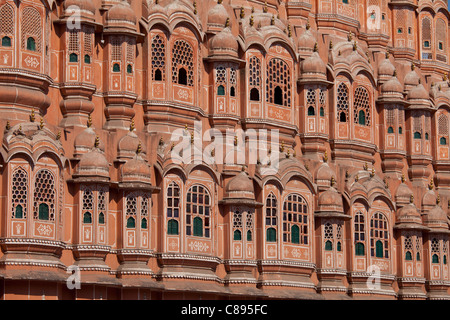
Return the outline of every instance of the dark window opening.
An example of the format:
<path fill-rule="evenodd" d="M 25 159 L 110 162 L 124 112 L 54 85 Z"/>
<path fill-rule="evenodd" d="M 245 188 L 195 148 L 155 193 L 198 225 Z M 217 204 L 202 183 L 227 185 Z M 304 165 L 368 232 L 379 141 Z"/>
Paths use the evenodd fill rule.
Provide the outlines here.
<path fill-rule="evenodd" d="M 256 88 L 254 88 L 250 90 L 250 101 L 260 101 L 260 97 L 259 90 Z"/>
<path fill-rule="evenodd" d="M 308 116 L 313 116 L 315 115 L 315 111 L 314 107 L 310 106 L 308 109 Z"/>
<path fill-rule="evenodd" d="M 71 53 L 69 56 L 69 62 L 74 63 L 78 62 L 78 55 L 74 53 Z"/>
<path fill-rule="evenodd" d="M 235 230 L 234 233 L 233 240 L 238 241 L 242 240 L 242 238 L 241 231 L 239 230 Z"/>
<path fill-rule="evenodd" d="M 128 64 L 127 67 L 127 72 L 128 74 L 132 74 L 133 72 L 133 68 L 131 64 Z"/>
<path fill-rule="evenodd" d="M 92 217 L 91 213 L 87 212 L 85 214 L 84 212 L 83 219 L 83 223 L 90 224 L 92 223 Z"/>
<path fill-rule="evenodd" d="M 160 69 L 156 69 L 155 72 L 154 77 L 155 81 L 162 81 L 162 73 Z"/>
<path fill-rule="evenodd" d="M 42 202 L 39 206 L 38 213 L 39 220 L 49 220 L 49 206 L 47 204 L 43 203 Z"/>
<path fill-rule="evenodd" d="M 129 217 L 127 220 L 127 224 L 126 227 L 129 228 L 135 228 L 135 219 L 133 217 Z"/>
<path fill-rule="evenodd" d="M 217 95 L 220 96 L 224 96 L 225 94 L 225 89 L 223 85 L 220 85 L 217 89 Z"/>
<path fill-rule="evenodd" d="M 172 219 L 168 221 L 168 228 L 167 233 L 170 235 L 178 235 L 178 221 L 173 219 Z"/>
<path fill-rule="evenodd" d="M 178 74 L 178 84 L 183 85 L 187 85 L 187 72 L 184 68 L 180 68 Z"/>
<path fill-rule="evenodd" d="M 86 64 L 90 64 L 91 62 L 91 57 L 89 55 L 85 55 L 84 57 L 84 61 Z"/>
<path fill-rule="evenodd" d="M 339 116 L 339 121 L 341 122 L 345 122 L 347 121 L 345 112 L 341 112 Z"/>
<path fill-rule="evenodd" d="M 5 47 L 11 47 L 11 38 L 7 37 L 9 36 L 4 36 L 2 39 L 2 46 Z"/>
<path fill-rule="evenodd" d="M 120 72 L 120 67 L 119 63 L 115 63 L 113 66 L 113 72 Z"/>
<path fill-rule="evenodd" d="M 27 47 L 26 45 L 27 50 L 32 51 L 36 51 L 36 43 L 34 38 L 30 37 L 28 38 L 27 39 Z"/>
<path fill-rule="evenodd" d="M 232 86 L 230 89 L 230 95 L 231 97 L 235 97 L 236 96 L 235 87 Z"/>
<path fill-rule="evenodd" d="M 283 105 L 283 92 L 281 88 L 282 87 L 276 86 L 274 92 L 274 103 L 278 105 Z"/>

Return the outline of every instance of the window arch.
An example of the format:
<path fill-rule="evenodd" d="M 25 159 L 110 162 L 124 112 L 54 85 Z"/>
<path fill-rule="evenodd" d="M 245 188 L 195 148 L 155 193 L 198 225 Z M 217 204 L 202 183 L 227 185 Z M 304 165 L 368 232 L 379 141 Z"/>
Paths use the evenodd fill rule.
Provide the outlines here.
<path fill-rule="evenodd" d="M 251 56 L 249 60 L 249 80 L 250 100 L 253 101 L 260 101 L 261 78 L 261 63 L 259 59 L 255 56 Z"/>
<path fill-rule="evenodd" d="M 370 124 L 370 96 L 368 90 L 364 87 L 358 86 L 355 91 L 354 101 L 355 119 L 355 123 L 360 125 L 369 126 Z"/>
<path fill-rule="evenodd" d="M 167 231 L 169 235 L 179 235 L 179 229 L 180 207 L 180 188 L 176 183 L 172 181 L 169 185 L 167 189 L 166 198 L 167 196 L 167 201 L 166 216 L 168 220 Z"/>
<path fill-rule="evenodd" d="M 152 40 L 151 48 L 152 60 L 152 77 L 154 81 L 165 81 L 165 74 L 166 44 L 165 39 L 159 35 L 155 35 Z"/>
<path fill-rule="evenodd" d="M 414 139 L 421 139 L 421 133 L 419 132 L 414 132 Z"/>
<path fill-rule="evenodd" d="M 382 213 L 376 212 L 372 217 L 370 224 L 370 233 L 371 255 L 372 257 L 383 258 L 389 258 L 389 236 L 388 225 L 386 217 Z"/>
<path fill-rule="evenodd" d="M 242 231 L 243 227 L 242 216 L 242 212 L 241 212 L 238 210 L 236 210 L 233 214 L 233 226 L 232 226 L 234 231 L 233 234 L 233 240 L 238 241 L 242 240 Z"/>
<path fill-rule="evenodd" d="M 250 101 L 260 101 L 260 97 L 259 90 L 256 88 L 252 88 L 250 91 Z"/>
<path fill-rule="evenodd" d="M 337 118 L 338 122 L 347 122 L 349 106 L 349 92 L 348 88 L 346 84 L 342 82 L 342 83 L 339 84 L 337 91 Z"/>
<path fill-rule="evenodd" d="M 11 39 L 10 37 L 6 36 L 2 37 L 2 39 L 1 46 L 4 47 L 10 47 L 12 46 Z"/>
<path fill-rule="evenodd" d="M 266 227 L 266 240 L 270 242 L 276 242 L 277 240 L 276 234 L 277 218 L 277 200 L 276 196 L 272 193 L 270 193 L 266 199 L 266 219 L 265 223 Z"/>
<path fill-rule="evenodd" d="M 14 11 L 13 7 L 6 3 L 0 9 L 0 34 L 2 37 L 2 46 L 5 47 L 10 47 L 12 46 L 12 42 L 11 40 L 15 32 L 14 25 Z"/>
<path fill-rule="evenodd" d="M 324 226 L 324 236 L 325 250 L 330 251 L 333 249 L 334 234 L 333 230 L 333 226 L 331 223 L 327 222 Z"/>
<path fill-rule="evenodd" d="M 174 44 L 172 51 L 172 82 L 190 86 L 194 86 L 194 53 L 192 48 L 190 44 L 183 40 L 177 40 Z"/>
<path fill-rule="evenodd" d="M 394 130 L 392 126 L 391 125 L 388 129 L 388 132 L 389 134 L 394 133 Z"/>
<path fill-rule="evenodd" d="M 225 89 L 223 85 L 219 85 L 217 89 L 217 95 L 220 96 L 224 96 L 225 94 Z"/>
<path fill-rule="evenodd" d="M 22 12 L 22 28 L 21 32 L 22 36 L 22 49 L 24 49 L 41 53 L 42 51 L 42 31 L 43 29 L 41 16 L 38 11 L 38 10 L 32 7 L 25 7 Z"/>
<path fill-rule="evenodd" d="M 111 71 L 116 72 L 120 72 L 120 64 L 118 63 L 114 63 L 113 66 L 113 70 Z"/>
<path fill-rule="evenodd" d="M 287 242 L 299 244 L 308 244 L 308 206 L 305 199 L 299 195 L 295 194 L 289 194 L 283 204 L 283 242 Z M 299 232 L 294 237 L 293 231 Z M 296 226 L 296 228 L 292 227 Z"/>
<path fill-rule="evenodd" d="M 306 97 L 307 109 L 307 115 L 310 116 L 314 116 L 316 112 L 315 113 L 316 99 L 316 94 L 315 90 L 312 89 L 308 89 Z"/>
<path fill-rule="evenodd" d="M 28 192 L 28 174 L 23 168 L 18 168 L 13 172 L 12 177 L 11 195 L 12 211 L 12 217 L 18 219 L 27 218 Z"/>
<path fill-rule="evenodd" d="M 210 236 L 211 224 L 210 197 L 209 193 L 206 188 L 201 185 L 193 185 L 189 190 L 187 194 L 186 203 L 186 235 L 190 236 L 191 235 L 209 238 Z"/>
<path fill-rule="evenodd" d="M 366 255 L 365 254 L 365 220 L 364 216 L 362 212 L 358 211 L 355 215 L 354 224 L 354 231 L 355 251 L 355 255 L 360 256 Z"/>
<path fill-rule="evenodd" d="M 69 56 L 69 62 L 74 63 L 78 62 L 78 55 L 75 53 L 71 53 Z"/>
<path fill-rule="evenodd" d="M 288 107 L 291 105 L 291 78 L 290 73 L 291 71 L 286 62 L 281 59 L 273 58 L 268 61 L 267 67 L 267 71 L 266 90 L 267 102 L 276 104 Z"/>
<path fill-rule="evenodd" d="M 85 214 L 84 212 L 83 219 L 83 223 L 87 224 L 91 224 L 92 222 L 92 214 L 90 212 L 86 212 Z"/>
<path fill-rule="evenodd" d="M 422 36 L 423 48 L 428 49 L 432 48 L 431 47 L 431 42 L 432 32 L 431 27 L 432 29 L 431 23 L 431 19 L 428 17 L 424 17 L 422 20 Z"/>
<path fill-rule="evenodd" d="M 56 188 L 55 179 L 53 173 L 47 169 L 43 169 L 38 171 L 35 177 L 34 192 L 34 219 L 46 220 L 55 221 L 56 192 Z"/>

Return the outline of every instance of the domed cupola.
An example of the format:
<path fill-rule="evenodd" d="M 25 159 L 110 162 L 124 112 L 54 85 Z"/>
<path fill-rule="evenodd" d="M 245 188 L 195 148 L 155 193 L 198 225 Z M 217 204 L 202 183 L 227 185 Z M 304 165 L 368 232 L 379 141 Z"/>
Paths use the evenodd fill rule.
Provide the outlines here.
<path fill-rule="evenodd" d="M 210 57 L 225 57 L 230 56 L 237 59 L 238 53 L 238 43 L 235 36 L 232 34 L 231 29 L 229 24 L 229 20 L 228 18 L 223 26 L 225 26 L 222 31 L 215 35 L 210 42 Z"/>
<path fill-rule="evenodd" d="M 228 204 L 257 206 L 261 205 L 255 201 L 255 196 L 253 183 L 246 172 L 244 166 L 241 172 L 231 179 L 226 186 L 224 191 L 224 199 L 219 203 L 224 204 Z"/>
<path fill-rule="evenodd" d="M 310 26 L 308 21 L 308 23 L 306 26 L 306 31 L 302 33 L 302 34 L 298 39 L 298 49 L 301 51 L 313 51 L 317 40 L 314 36 L 310 30 Z"/>
<path fill-rule="evenodd" d="M 315 181 L 319 188 L 321 187 L 323 188 L 327 188 L 330 186 L 331 178 L 335 176 L 335 172 L 334 171 L 328 164 L 328 159 L 327 152 L 325 152 L 324 157 L 323 156 L 324 161 L 319 167 L 315 175 Z"/>
<path fill-rule="evenodd" d="M 387 51 L 386 56 L 386 58 L 380 62 L 378 69 L 378 78 L 379 82 L 383 82 L 388 80 L 391 78 L 395 71 L 395 67 L 394 66 L 391 62 L 389 58 L 389 54 Z"/>
<path fill-rule="evenodd" d="M 399 100 L 403 101 L 403 87 L 397 78 L 397 72 L 398 71 L 394 70 L 393 76 L 381 86 L 381 94 L 379 98 L 379 100 L 381 100 L 385 102 L 390 101 Z"/>
<path fill-rule="evenodd" d="M 122 167 L 121 174 L 121 181 L 120 186 L 128 185 L 132 184 L 134 189 L 144 186 L 151 186 L 151 169 L 142 156 L 142 146 L 140 142 L 135 150 L 135 156 L 127 161 Z"/>
<path fill-rule="evenodd" d="M 87 128 L 77 135 L 74 141 L 74 157 L 79 157 L 83 154 L 87 153 L 94 147 L 96 139 L 96 134 L 92 127 L 92 119 L 90 114 L 88 118 Z M 101 151 L 105 151 L 105 146 L 103 142 L 99 141 L 98 147 Z"/>
<path fill-rule="evenodd" d="M 80 19 L 90 21 L 94 21 L 95 9 L 96 9 L 93 1 L 89 0 L 65 0 L 63 4 L 64 11 L 63 14 L 63 18 L 67 18 L 71 17 L 75 12 Z"/>
<path fill-rule="evenodd" d="M 433 230 L 433 232 L 438 232 L 449 233 L 448 228 L 448 221 L 447 216 L 444 210 L 441 208 L 440 203 L 440 198 L 438 194 L 435 205 L 424 217 L 424 222 L 425 226 Z"/>
<path fill-rule="evenodd" d="M 207 26 L 207 30 L 209 31 L 216 32 L 220 31 L 227 22 L 228 18 L 229 20 L 229 15 L 226 9 L 223 4 L 222 5 L 223 0 L 218 0 L 217 4 L 211 8 L 209 12 L 208 11 Z"/>
<path fill-rule="evenodd" d="M 422 228 L 422 220 L 420 212 L 414 204 L 414 198 L 411 193 L 409 203 L 398 210 L 396 216 L 396 223 L 395 227 L 403 229 L 418 229 Z"/>
<path fill-rule="evenodd" d="M 410 104 L 409 108 L 412 109 L 426 109 L 431 107 L 431 103 L 429 99 L 430 97 L 429 93 L 422 84 L 419 78 L 419 84 L 411 89 L 408 93 L 407 96 L 408 103 Z"/>
<path fill-rule="evenodd" d="M 109 163 L 105 156 L 104 152 L 99 148 L 100 144 L 100 140 L 98 136 L 95 137 L 94 147 L 88 152 L 82 155 L 78 164 L 75 172 L 73 176 L 75 180 L 80 181 L 82 180 L 87 182 L 96 181 L 101 181 L 110 180 L 109 171 Z"/>
<path fill-rule="evenodd" d="M 403 174 L 402 177 L 402 182 L 398 187 L 396 191 L 395 198 L 396 203 L 397 207 L 401 207 L 406 205 L 410 203 L 410 198 L 413 193 L 410 188 L 409 188 L 405 182 L 405 178 Z"/>
<path fill-rule="evenodd" d="M 344 215 L 343 202 L 342 197 L 334 187 L 335 182 L 335 178 L 333 176 L 330 181 L 330 188 L 327 190 L 321 193 L 318 199 L 318 209 L 315 213 L 316 216 L 327 217 L 340 216 Z"/>
<path fill-rule="evenodd" d="M 119 140 L 118 145 L 118 156 L 116 156 L 120 159 L 128 158 L 130 159 L 134 157 L 138 148 L 138 147 L 141 142 L 139 138 L 135 133 L 134 131 L 135 127 L 134 125 L 134 121 L 133 119 L 131 124 L 129 132 Z M 146 150 L 141 146 L 141 152 L 146 155 Z"/>
<path fill-rule="evenodd" d="M 116 29 L 126 29 L 133 32 L 136 32 L 136 27 L 137 19 L 135 14 L 129 3 L 126 1 L 121 1 L 112 6 L 108 11 L 106 17 L 106 24 L 105 28 L 109 31 Z"/>
<path fill-rule="evenodd" d="M 434 188 L 433 179 L 431 179 L 429 186 L 428 184 L 428 189 L 425 193 L 422 199 L 422 208 L 424 212 L 426 212 L 432 209 L 436 205 L 437 197 L 435 191 L 433 190 Z"/>
<path fill-rule="evenodd" d="M 415 70 L 415 65 L 413 64 L 411 64 L 411 71 L 405 75 L 404 81 L 405 91 L 408 91 L 417 86 L 420 82 L 420 78 L 416 71 Z"/>
<path fill-rule="evenodd" d="M 315 44 L 311 56 L 307 58 L 302 62 L 301 66 L 301 70 L 300 81 L 302 82 L 306 82 L 310 83 L 315 82 L 315 83 L 320 82 L 326 82 L 327 78 L 326 75 L 327 71 L 326 66 L 320 56 L 318 52 L 318 46 L 316 42 Z"/>

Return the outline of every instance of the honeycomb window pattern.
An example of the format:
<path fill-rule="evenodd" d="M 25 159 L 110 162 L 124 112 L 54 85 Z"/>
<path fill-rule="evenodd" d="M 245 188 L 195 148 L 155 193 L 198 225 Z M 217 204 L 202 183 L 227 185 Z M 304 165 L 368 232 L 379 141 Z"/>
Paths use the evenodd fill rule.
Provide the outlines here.
<path fill-rule="evenodd" d="M 174 44 L 172 52 L 172 80 L 174 83 L 178 83 L 178 76 L 180 68 L 185 68 L 187 72 L 187 85 L 193 87 L 194 85 L 194 56 L 192 47 L 185 41 L 181 40 L 177 40 Z"/>
<path fill-rule="evenodd" d="M 223 66 L 217 66 L 215 72 L 216 70 L 216 84 L 226 84 L 227 80 L 226 73 L 226 68 Z"/>
<path fill-rule="evenodd" d="M 14 171 L 12 179 L 12 218 L 16 218 L 16 210 L 17 206 L 21 206 L 22 210 L 21 214 L 22 214 L 21 218 L 26 219 L 27 215 L 27 207 L 28 185 L 28 175 L 26 171 L 19 167 L 18 169 Z"/>
<path fill-rule="evenodd" d="M 249 66 L 249 84 L 250 88 L 254 87 L 259 88 L 261 83 L 261 63 L 259 59 L 255 56 L 250 57 Z"/>
<path fill-rule="evenodd" d="M 286 199 L 283 205 L 283 241 L 286 242 L 308 245 L 308 207 L 305 199 L 299 195 L 295 194 L 290 194 Z M 295 230 L 299 230 L 298 238 L 294 231 Z"/>
<path fill-rule="evenodd" d="M 360 124 L 360 119 L 359 118 L 361 109 L 363 112 L 364 110 L 365 118 L 365 126 L 369 126 L 371 122 L 370 119 L 370 105 L 369 94 L 366 88 L 365 88 L 361 86 L 357 87 L 355 91 L 354 102 L 354 123 L 356 124 Z"/>
<path fill-rule="evenodd" d="M 310 89 L 307 90 L 306 98 L 307 112 L 308 116 L 312 116 L 316 114 L 316 92 L 315 90 L 310 88 Z"/>
<path fill-rule="evenodd" d="M 165 81 L 165 64 L 166 54 L 165 50 L 166 46 L 165 41 L 160 35 L 156 35 L 152 40 L 152 46 L 151 50 L 152 54 L 152 80 Z M 160 80 L 157 76 L 156 78 L 155 75 L 157 69 L 160 76 Z"/>
<path fill-rule="evenodd" d="M 14 11 L 12 7 L 8 4 L 5 4 L 1 7 L 0 12 L 0 37 L 2 37 L 6 35 L 11 37 L 14 33 Z"/>
<path fill-rule="evenodd" d="M 82 206 L 83 210 L 88 210 L 92 211 L 94 208 L 94 195 L 92 191 L 88 189 L 83 192 L 83 199 Z"/>
<path fill-rule="evenodd" d="M 39 207 L 42 203 L 48 205 L 49 211 L 49 221 L 55 221 L 55 207 L 56 189 L 54 177 L 50 171 L 46 169 L 42 169 L 37 173 L 35 178 L 34 193 L 34 219 L 39 219 Z"/>
<path fill-rule="evenodd" d="M 243 225 L 242 218 L 242 212 L 241 212 L 238 210 L 236 210 L 233 215 L 233 240 L 240 241 L 238 240 L 242 240 L 242 229 Z"/>
<path fill-rule="evenodd" d="M 36 52 L 41 53 L 42 51 L 42 29 L 43 31 L 41 17 L 39 13 L 35 8 L 31 7 L 27 7 L 23 9 L 22 16 L 22 28 L 21 32 L 22 36 L 21 43 L 22 49 L 27 49 L 27 40 L 30 36 L 35 40 L 36 48 Z"/>
<path fill-rule="evenodd" d="M 340 83 L 337 90 L 337 120 L 340 122 L 347 122 L 348 117 L 349 103 L 349 91 L 347 85 L 343 83 Z"/>
<path fill-rule="evenodd" d="M 291 102 L 291 81 L 290 70 L 286 62 L 278 58 L 274 58 L 269 60 L 267 68 L 266 93 L 267 102 L 272 103 L 276 103 L 288 107 L 290 106 Z M 277 102 L 278 98 L 276 94 L 276 88 L 280 88 L 282 95 L 280 98 L 280 103 Z"/>
<path fill-rule="evenodd" d="M 126 227 L 129 228 L 135 228 L 136 217 L 137 213 L 137 199 L 136 195 L 132 194 L 131 194 L 126 197 Z"/>
<path fill-rule="evenodd" d="M 253 229 L 254 221 L 253 216 L 254 216 L 252 212 L 247 212 L 246 217 L 246 225 L 247 237 L 247 241 L 252 241 L 253 239 L 251 235 L 253 234 Z M 249 235 L 249 231 L 250 233 L 250 238 Z"/>

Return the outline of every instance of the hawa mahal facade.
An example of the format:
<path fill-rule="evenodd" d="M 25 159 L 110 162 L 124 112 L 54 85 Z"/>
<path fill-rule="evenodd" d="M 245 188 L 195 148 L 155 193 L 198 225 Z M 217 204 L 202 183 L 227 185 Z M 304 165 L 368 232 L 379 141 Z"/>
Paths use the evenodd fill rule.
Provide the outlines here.
<path fill-rule="evenodd" d="M 450 166 L 449 149 L 450 86 L 449 15 L 446 1 L 387 0 L 267 0 L 129 0 L 0 0 L 0 103 L 2 144 L 0 150 L 0 246 L 0 296 L 4 299 L 409 299 L 450 299 L 449 258 Z M 268 162 L 239 164 L 175 163 L 170 155 L 177 143 L 170 138 L 176 129 L 193 136 L 194 123 L 200 121 L 204 130 L 213 128 L 224 134 L 228 130 L 279 130 L 279 170 L 265 175 Z M 237 136 L 226 143 L 237 155 L 248 152 L 249 140 Z M 79 280 L 80 289 L 70 289 L 67 284 L 72 276 Z M 367 285 L 374 273 L 378 274 L 375 287 Z"/>

